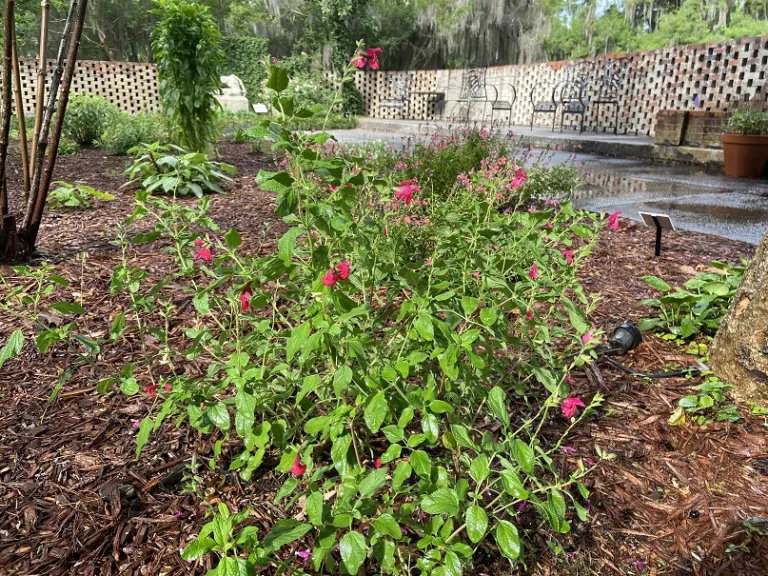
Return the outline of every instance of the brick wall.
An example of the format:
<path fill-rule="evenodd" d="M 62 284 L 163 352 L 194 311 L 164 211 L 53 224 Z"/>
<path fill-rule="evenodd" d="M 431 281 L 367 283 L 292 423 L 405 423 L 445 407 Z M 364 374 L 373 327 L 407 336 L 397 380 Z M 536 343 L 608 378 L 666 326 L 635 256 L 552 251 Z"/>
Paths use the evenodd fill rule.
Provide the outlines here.
<path fill-rule="evenodd" d="M 602 105 L 598 113 L 595 104 L 588 105 L 585 125 L 587 130 L 613 131 L 617 115 L 619 132 L 654 136 L 658 113 L 667 110 L 726 112 L 739 103 L 754 100 L 764 102 L 768 96 L 768 36 L 760 38 L 747 38 L 717 43 L 680 46 L 656 51 L 604 56 L 583 61 L 593 64 L 588 101 L 595 101 L 599 73 L 606 61 L 620 57 L 628 60 L 627 76 L 618 97 L 618 114 L 615 105 Z M 512 98 L 512 85 L 518 93 L 511 112 L 513 124 L 526 126 L 532 121 L 531 90 L 541 83 L 555 83 L 564 79 L 564 69 L 568 62 L 550 62 L 515 66 L 492 67 L 487 69 L 487 83 L 499 89 L 501 101 Z M 435 120 L 440 112 L 423 92 L 442 92 L 447 100 L 444 115 L 461 116 L 467 111 L 457 102 L 464 70 L 404 71 L 411 79 L 411 94 L 408 117 L 419 120 Z M 354 80 L 363 97 L 367 115 L 382 118 L 400 117 L 400 109 L 379 107 L 378 95 L 386 83 L 386 72 L 358 71 Z M 477 104 L 472 111 L 473 118 L 481 119 L 490 116 L 490 106 Z M 537 115 L 534 121 L 537 126 L 551 126 L 552 115 Z M 574 127 L 579 119 L 566 117 L 565 127 Z M 494 117 L 507 119 L 507 112 L 497 112 Z"/>
<path fill-rule="evenodd" d="M 725 121 L 725 112 L 692 111 L 687 113 L 687 117 L 686 129 L 683 138 L 682 145 L 689 146 L 707 148 L 722 148 L 721 137 Z"/>

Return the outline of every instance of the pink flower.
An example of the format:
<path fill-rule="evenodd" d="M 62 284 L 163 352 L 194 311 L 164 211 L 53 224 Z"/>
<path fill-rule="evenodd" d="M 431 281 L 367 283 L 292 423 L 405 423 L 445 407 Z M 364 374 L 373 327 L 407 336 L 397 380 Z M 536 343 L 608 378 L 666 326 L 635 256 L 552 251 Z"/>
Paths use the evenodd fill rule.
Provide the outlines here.
<path fill-rule="evenodd" d="M 420 187 L 409 180 L 401 183 L 399 188 L 395 195 L 396 199 L 401 200 L 404 204 L 408 205 L 412 202 L 414 194 L 421 191 Z"/>
<path fill-rule="evenodd" d="M 204 244 L 202 240 L 201 239 L 197 239 L 194 241 L 194 245 L 199 248 L 203 246 Z"/>
<path fill-rule="evenodd" d="M 472 274 L 475 279 L 479 280 L 481 279 L 481 275 L 479 271 L 474 271 Z"/>
<path fill-rule="evenodd" d="M 589 344 L 592 340 L 593 338 L 593 334 L 592 329 L 585 334 L 581 337 L 582 341 L 585 345 Z"/>
<path fill-rule="evenodd" d="M 423 224 L 427 226 L 430 225 L 431 222 L 429 218 L 424 218 L 423 220 Z"/>
<path fill-rule="evenodd" d="M 539 274 L 537 262 L 534 262 L 529 272 L 529 276 L 532 280 L 536 280 L 539 278 Z"/>
<path fill-rule="evenodd" d="M 520 502 L 517 507 L 517 512 L 520 513 L 524 511 L 527 507 L 527 502 L 523 501 L 524 502 Z"/>
<path fill-rule="evenodd" d="M 584 462 L 587 466 L 591 468 L 595 466 L 597 464 L 593 460 L 589 458 L 586 458 L 585 457 Z"/>
<path fill-rule="evenodd" d="M 435 263 L 434 262 L 432 258 L 427 258 L 425 262 L 426 262 L 427 265 L 431 266 Z"/>
<path fill-rule="evenodd" d="M 571 446 L 561 446 L 561 449 L 564 453 L 569 454 L 574 454 L 576 453 L 576 449 Z"/>
<path fill-rule="evenodd" d="M 194 258 L 196 260 L 201 260 L 207 263 L 213 263 L 213 256 L 210 250 L 206 247 L 202 247 L 195 253 Z"/>
<path fill-rule="evenodd" d="M 561 406 L 561 410 L 563 414 L 566 418 L 570 419 L 574 417 L 576 413 L 578 408 L 584 408 L 585 405 L 580 398 L 569 397 L 564 400 Z"/>
<path fill-rule="evenodd" d="M 253 295 L 249 287 L 247 285 L 239 297 L 241 305 L 241 309 L 244 313 L 249 311 L 251 307 L 250 305 L 250 301 Z"/>
<path fill-rule="evenodd" d="M 363 56 L 361 56 L 357 58 L 352 60 L 351 64 L 359 69 L 364 69 L 367 63 L 367 59 Z"/>
<path fill-rule="evenodd" d="M 183 513 L 180 511 L 178 511 L 172 515 L 173 518 L 177 520 L 182 519 L 183 517 Z"/>
<path fill-rule="evenodd" d="M 375 469 L 380 469 L 382 466 L 382 462 L 381 458 L 377 458 L 374 462 L 373 466 L 374 466 Z"/>
<path fill-rule="evenodd" d="M 158 386 L 154 384 L 153 384 L 146 386 L 143 390 L 145 394 L 147 394 L 150 398 L 154 398 L 156 395 L 156 393 Z"/>
<path fill-rule="evenodd" d="M 526 317 L 528 321 L 530 321 L 534 319 L 534 311 L 531 309 L 529 309 L 526 314 Z"/>
<path fill-rule="evenodd" d="M 166 392 L 170 394 L 173 390 L 173 388 L 171 384 L 170 383 L 166 383 L 164 387 Z"/>
<path fill-rule="evenodd" d="M 562 252 L 562 255 L 565 259 L 568 265 L 570 265 L 574 263 L 574 257 L 573 259 L 575 252 L 572 250 L 566 250 Z"/>
<path fill-rule="evenodd" d="M 139 420 L 135 420 L 132 424 L 132 428 L 135 430 L 138 430 L 140 426 L 140 422 Z"/>
<path fill-rule="evenodd" d="M 275 57 L 272 58 L 272 63 L 273 65 L 277 65 L 279 62 L 279 60 Z"/>
<path fill-rule="evenodd" d="M 378 55 L 382 53 L 382 49 L 377 47 L 378 48 L 372 48 L 367 50 L 368 63 L 371 70 L 378 70 L 380 66 L 379 67 Z"/>
<path fill-rule="evenodd" d="M 293 464 L 289 471 L 297 478 L 303 476 L 307 469 L 307 466 L 301 463 L 301 459 L 299 454 L 297 454 Z"/>
<path fill-rule="evenodd" d="M 351 271 L 351 262 L 346 261 L 338 264 L 337 263 L 336 270 L 338 274 L 338 279 L 345 281 L 350 277 Z"/>
<path fill-rule="evenodd" d="M 403 222 L 406 224 L 411 224 L 412 221 L 410 217 L 409 216 L 405 216 L 403 219 Z"/>
<path fill-rule="evenodd" d="M 338 279 L 333 269 L 329 269 L 326 275 L 322 277 L 322 282 L 325 286 L 330 287 L 334 286 L 337 283 Z"/>
<path fill-rule="evenodd" d="M 616 211 L 609 216 L 609 227 L 613 230 L 618 230 L 619 226 L 619 216 L 623 213 L 620 211 Z"/>
<path fill-rule="evenodd" d="M 298 557 L 305 561 L 309 559 L 311 556 L 311 552 L 309 551 L 298 551 L 294 554 Z"/>

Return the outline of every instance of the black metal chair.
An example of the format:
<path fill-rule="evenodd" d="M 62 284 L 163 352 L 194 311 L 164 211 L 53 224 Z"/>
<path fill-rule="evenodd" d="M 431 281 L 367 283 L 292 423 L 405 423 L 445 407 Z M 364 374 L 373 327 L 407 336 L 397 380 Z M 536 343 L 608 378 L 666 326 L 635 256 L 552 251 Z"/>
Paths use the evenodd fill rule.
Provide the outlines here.
<path fill-rule="evenodd" d="M 552 114 L 552 131 L 554 132 L 555 126 L 556 114 L 558 106 L 558 102 L 556 98 L 556 91 L 560 85 L 549 82 L 543 81 L 534 85 L 530 93 L 530 99 L 533 107 L 533 111 L 531 117 L 531 130 L 533 130 L 534 123 L 536 114 Z"/>
<path fill-rule="evenodd" d="M 602 72 L 596 98 L 593 102 L 596 106 L 595 131 L 598 132 L 600 117 L 600 105 L 613 105 L 615 108 L 614 121 L 614 134 L 618 134 L 619 110 L 620 112 L 619 100 L 624 81 L 627 77 L 629 62 L 629 58 L 606 59 Z M 626 135 L 626 122 L 624 132 Z"/>
<path fill-rule="evenodd" d="M 459 106 L 466 103 L 466 120 L 468 123 L 471 113 L 471 109 L 474 102 L 483 102 L 485 112 L 485 105 L 488 101 L 486 78 L 487 68 L 469 68 L 464 71 L 462 77 L 462 84 L 457 104 Z"/>
<path fill-rule="evenodd" d="M 512 114 L 512 108 L 517 98 L 517 93 L 515 87 L 511 84 L 502 85 L 508 88 L 507 100 L 500 100 L 501 92 L 495 85 L 488 84 L 488 88 L 493 91 L 493 99 L 491 109 L 491 123 L 493 123 L 494 115 L 495 111 L 506 111 L 508 114 L 508 125 L 511 126 Z"/>
<path fill-rule="evenodd" d="M 567 66 L 565 70 L 565 80 L 555 87 L 555 91 L 558 92 L 561 115 L 561 133 L 563 130 L 565 115 L 576 115 L 580 117 L 580 133 L 584 132 L 584 118 L 589 104 L 589 100 L 587 91 L 589 86 L 590 77 L 593 67 L 592 62 L 578 62 Z"/>
<path fill-rule="evenodd" d="M 402 118 L 409 118 L 411 94 L 411 78 L 408 73 L 396 72 L 385 73 L 383 80 L 383 86 L 381 86 L 378 95 L 379 107 L 386 109 L 395 109 L 399 110 Z"/>

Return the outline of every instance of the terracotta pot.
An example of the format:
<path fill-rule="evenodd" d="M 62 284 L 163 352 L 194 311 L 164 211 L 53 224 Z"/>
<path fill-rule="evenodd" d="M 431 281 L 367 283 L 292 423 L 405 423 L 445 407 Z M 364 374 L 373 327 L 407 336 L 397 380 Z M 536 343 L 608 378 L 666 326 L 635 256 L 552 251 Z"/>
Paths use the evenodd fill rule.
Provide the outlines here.
<path fill-rule="evenodd" d="M 768 136 L 729 134 L 722 134 L 722 139 L 724 154 L 725 172 L 727 176 L 747 178 L 768 178 Z"/>

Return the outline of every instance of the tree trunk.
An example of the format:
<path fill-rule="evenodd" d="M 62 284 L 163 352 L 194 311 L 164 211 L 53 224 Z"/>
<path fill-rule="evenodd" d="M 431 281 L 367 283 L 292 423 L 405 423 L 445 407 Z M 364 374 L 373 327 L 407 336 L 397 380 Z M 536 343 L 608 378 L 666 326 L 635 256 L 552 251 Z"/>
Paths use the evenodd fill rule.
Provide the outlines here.
<path fill-rule="evenodd" d="M 725 382 L 734 386 L 733 392 L 738 401 L 755 403 L 768 409 L 768 234 L 763 239 L 753 259 L 746 272 L 742 283 L 727 315 L 722 322 L 714 342 L 711 357 L 711 365 L 715 373 Z"/>

